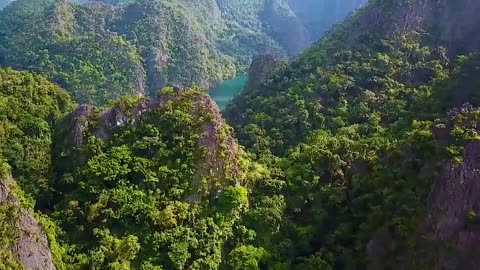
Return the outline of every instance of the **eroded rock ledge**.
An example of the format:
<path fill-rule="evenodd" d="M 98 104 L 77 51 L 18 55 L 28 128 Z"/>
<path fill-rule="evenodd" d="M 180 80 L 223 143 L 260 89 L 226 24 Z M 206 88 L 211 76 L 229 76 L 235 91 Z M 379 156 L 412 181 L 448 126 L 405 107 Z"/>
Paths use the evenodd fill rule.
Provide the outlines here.
<path fill-rule="evenodd" d="M 8 205 L 13 206 L 11 215 L 14 215 L 11 221 L 13 230 L 18 230 L 16 233 L 17 238 L 12 246 L 8 247 L 18 261 L 18 262 L 22 264 L 26 270 L 51 270 L 55 269 L 53 262 L 51 253 L 46 235 L 42 227 L 35 218 L 31 210 L 26 209 L 22 207 L 19 199 L 15 192 L 16 186 L 15 181 L 8 175 L 0 175 L 0 205 Z"/>

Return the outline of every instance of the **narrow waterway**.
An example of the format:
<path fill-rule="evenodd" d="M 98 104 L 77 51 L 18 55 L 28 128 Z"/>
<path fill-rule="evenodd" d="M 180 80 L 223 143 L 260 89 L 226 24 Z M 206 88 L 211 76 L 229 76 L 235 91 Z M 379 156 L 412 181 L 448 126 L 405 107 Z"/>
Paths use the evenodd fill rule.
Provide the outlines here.
<path fill-rule="evenodd" d="M 236 96 L 243 90 L 248 79 L 248 75 L 240 75 L 229 80 L 225 80 L 216 87 L 209 90 L 209 94 L 211 97 L 217 104 L 222 111 L 232 99 Z"/>

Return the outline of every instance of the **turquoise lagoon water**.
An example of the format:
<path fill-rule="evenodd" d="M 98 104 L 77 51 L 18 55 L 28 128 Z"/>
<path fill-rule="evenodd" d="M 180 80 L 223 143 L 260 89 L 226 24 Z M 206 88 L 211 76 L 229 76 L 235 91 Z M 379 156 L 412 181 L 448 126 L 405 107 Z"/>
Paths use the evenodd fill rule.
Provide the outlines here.
<path fill-rule="evenodd" d="M 214 101 L 216 102 L 219 107 L 223 110 L 230 101 L 243 90 L 248 79 L 248 75 L 240 75 L 229 80 L 225 80 L 216 87 L 209 90 L 209 94 Z"/>

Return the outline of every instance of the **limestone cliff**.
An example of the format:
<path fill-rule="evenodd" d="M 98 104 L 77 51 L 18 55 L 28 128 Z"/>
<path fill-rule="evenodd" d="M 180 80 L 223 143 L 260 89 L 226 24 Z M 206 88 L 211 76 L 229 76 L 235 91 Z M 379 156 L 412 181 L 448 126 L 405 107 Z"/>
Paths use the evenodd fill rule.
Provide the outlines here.
<path fill-rule="evenodd" d="M 426 207 L 422 220 L 414 236 L 415 242 L 411 250 L 403 250 L 394 269 L 474 270 L 478 268 L 480 248 L 480 141 L 476 139 L 460 142 L 452 137 L 451 133 L 453 129 L 463 128 L 480 132 L 478 125 L 477 109 L 468 104 L 464 104 L 460 107 L 452 109 L 446 118 L 436 120 L 432 128 L 436 146 L 439 151 L 437 157 L 425 162 L 422 168 L 416 173 L 420 175 L 425 175 L 432 178 L 433 182 L 428 197 L 425 201 Z M 369 269 L 383 269 L 387 261 L 388 246 L 395 242 L 387 229 L 379 230 L 367 246 L 367 252 L 370 262 Z M 442 150 L 455 143 L 461 150 L 458 156 L 454 157 L 444 156 Z"/>
<path fill-rule="evenodd" d="M 473 140 L 465 143 L 459 160 L 448 161 L 442 166 L 438 176 L 435 180 L 427 204 L 427 213 L 421 231 L 421 243 L 429 252 L 428 259 L 440 269 L 476 269 L 479 262 L 478 257 L 480 253 L 480 229 L 478 225 L 480 209 L 480 141 Z M 477 121 L 474 116 L 475 110 L 470 104 L 451 110 L 447 119 L 439 120 L 435 123 L 434 133 L 440 145 L 446 145 L 452 140 L 450 131 L 459 119 L 464 119 L 461 125 L 466 128 L 472 128 L 476 129 Z"/>
<path fill-rule="evenodd" d="M 0 217 L 0 226 L 1 230 L 0 235 L 2 245 L 0 248 L 0 259 L 1 257 L 0 267 L 5 267 L 1 269 L 16 269 L 20 264 L 27 270 L 51 270 L 55 269 L 48 241 L 42 226 L 38 223 L 33 214 L 32 211 L 23 207 L 16 193 L 18 189 L 14 181 L 8 173 L 3 172 L 0 176 Z"/>
<path fill-rule="evenodd" d="M 258 88 L 261 84 L 265 83 L 269 75 L 277 68 L 280 63 L 279 59 L 272 55 L 265 54 L 263 55 L 259 55 L 254 58 L 250 67 L 248 75 L 248 79 L 246 89 L 253 89 Z"/>

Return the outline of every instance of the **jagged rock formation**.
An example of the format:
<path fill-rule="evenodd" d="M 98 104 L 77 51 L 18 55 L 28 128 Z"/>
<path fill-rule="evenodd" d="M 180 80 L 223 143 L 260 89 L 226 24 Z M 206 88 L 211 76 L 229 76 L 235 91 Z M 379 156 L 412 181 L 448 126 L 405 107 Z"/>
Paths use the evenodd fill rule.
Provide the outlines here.
<path fill-rule="evenodd" d="M 452 109 L 444 119 L 437 119 L 432 126 L 432 132 L 438 157 L 425 161 L 416 174 L 431 177 L 433 182 L 428 196 L 425 200 L 426 208 L 421 218 L 420 224 L 416 229 L 415 236 L 415 248 L 411 250 L 403 250 L 397 265 L 392 269 L 434 269 L 445 270 L 478 269 L 480 249 L 480 229 L 479 225 L 480 197 L 479 173 L 480 155 L 480 143 L 478 139 L 459 141 L 453 137 L 452 130 L 457 129 L 473 130 L 478 134 L 480 130 L 478 126 L 477 109 L 467 103 L 457 108 Z M 387 228 L 383 228 L 376 233 L 368 244 L 366 249 L 370 264 L 368 269 L 383 269 L 388 262 L 389 245 L 395 242 Z M 452 146 L 456 145 L 460 151 L 457 156 L 442 158 L 444 149 Z"/>
<path fill-rule="evenodd" d="M 157 265 L 171 265 L 175 258 L 168 250 L 174 250 L 180 232 L 188 241 L 188 245 L 195 247 L 190 256 L 198 261 L 209 260 L 217 266 L 229 252 L 220 248 L 232 235 L 233 226 L 240 218 L 234 205 L 227 205 L 225 222 L 211 223 L 222 216 L 210 209 L 219 209 L 224 192 L 234 189 L 246 194 L 247 187 L 251 185 L 249 177 L 250 167 L 248 158 L 233 136 L 231 128 L 226 125 L 217 106 L 203 89 L 193 88 L 165 87 L 156 98 L 124 97 L 106 109 L 82 104 L 61 123 L 56 130 L 53 152 L 55 173 L 53 187 L 56 193 L 52 202 L 59 213 L 67 211 L 76 217 L 54 215 L 68 236 L 69 243 L 81 245 L 83 255 L 104 244 L 93 241 L 94 245 L 84 245 L 85 237 L 92 237 L 100 227 L 116 232 L 122 231 L 138 238 L 141 248 L 139 254 L 153 254 L 150 259 Z M 137 261 L 112 253 L 111 259 L 88 262 L 107 265 L 118 260 L 137 265 L 146 263 L 144 258 L 139 256 Z M 214 226 L 215 237 L 203 233 L 204 227 L 198 225 L 203 220 Z M 80 224 L 74 220 L 82 220 L 89 228 L 78 233 Z M 211 251 L 214 245 L 216 254 L 214 259 L 204 254 Z M 175 217 L 178 210 L 189 216 Z M 198 239 L 202 237 L 205 244 L 198 245 Z M 185 261 L 189 266 L 195 262 Z M 157 250 L 165 255 L 158 256 Z M 158 238 L 156 244 L 150 241 Z M 187 236 L 182 232 L 189 231 Z"/>
<path fill-rule="evenodd" d="M 87 136 L 92 135 L 106 142 L 110 140 L 112 132 L 123 127 L 134 126 L 155 111 L 160 111 L 167 105 L 178 104 L 190 100 L 194 105 L 189 112 L 193 117 L 201 119 L 208 115 L 209 120 L 203 122 L 198 139 L 198 147 L 206 150 L 208 154 L 199 160 L 197 171 L 192 180 L 196 187 L 187 200 L 192 202 L 203 196 L 198 190 L 201 179 L 210 177 L 222 179 L 232 179 L 239 184 L 245 184 L 240 166 L 236 165 L 243 153 L 221 115 L 218 107 L 205 92 L 188 90 L 176 86 L 171 93 L 162 93 L 157 97 L 150 100 L 142 99 L 132 104 L 124 105 L 121 101 L 112 107 L 100 110 L 90 105 L 80 105 L 67 119 L 61 126 L 58 137 L 63 137 L 63 151 L 72 154 L 58 163 L 67 163 L 68 158 L 77 157 L 79 162 L 75 164 L 76 167 L 87 160 L 84 156 L 74 148 L 81 150 Z M 207 194 L 222 187 L 222 183 L 211 181 Z"/>
<path fill-rule="evenodd" d="M 10 164 L 12 173 L 21 188 L 17 188 L 10 176 L 0 176 L 0 269 L 19 269 L 22 264 L 27 269 L 54 269 L 52 261 L 58 269 L 105 269 L 119 267 L 138 269 L 154 266 L 168 269 L 185 268 L 190 265 L 222 265 L 231 248 L 225 243 L 234 237 L 234 231 L 248 205 L 247 186 L 251 185 L 249 172 L 252 163 L 233 137 L 231 129 L 224 122 L 218 108 L 205 91 L 198 88 L 185 89 L 174 87 L 164 88 L 156 98 L 133 96 L 124 97 L 105 108 L 86 104 L 75 109 L 67 93 L 41 76 L 9 69 L 0 70 L 0 172 Z M 182 237 L 183 249 L 192 260 L 177 261 L 175 252 L 179 250 L 178 241 Z M 30 210 L 34 199 L 39 221 L 45 226 L 45 233 Z"/>
<path fill-rule="evenodd" d="M 21 265 L 27 270 L 54 270 L 55 267 L 53 263 L 52 256 L 47 238 L 42 227 L 37 221 L 33 215 L 32 211 L 21 206 L 20 200 L 14 190 L 18 188 L 10 175 L 0 174 L 0 202 L 1 210 L 8 209 L 2 207 L 9 207 L 7 215 L 12 220 L 4 220 L 0 221 L 0 226 L 10 223 L 10 227 L 7 232 L 11 234 L 15 232 L 16 239 L 8 239 L 13 242 L 10 246 L 2 246 L 0 249 L 6 248 L 10 250 Z M 8 261 L 0 263 L 8 268 Z M 3 235 L 0 237 L 10 237 L 13 235 Z M 0 250 L 0 254 L 6 250 Z"/>
<path fill-rule="evenodd" d="M 257 88 L 264 83 L 265 83 L 268 77 L 278 66 L 281 62 L 275 56 L 266 54 L 262 54 L 255 57 L 252 61 L 249 71 L 248 75 L 248 79 L 246 89 L 253 89 Z"/>
<path fill-rule="evenodd" d="M 436 265 L 437 269 L 477 269 L 479 261 L 478 256 L 480 252 L 480 229 L 479 225 L 480 201 L 480 175 L 479 171 L 480 157 L 480 141 L 475 140 L 465 142 L 458 160 L 447 161 L 441 168 L 434 182 L 429 196 L 426 216 L 421 229 L 420 244 L 425 252 L 423 260 L 431 264 Z M 440 146 L 444 147 L 452 142 L 451 130 L 459 125 L 463 128 L 472 128 L 480 133 L 480 129 L 476 128 L 478 121 L 475 116 L 476 111 L 470 104 L 466 104 L 450 111 L 447 119 L 437 120 L 434 125 L 433 132 Z M 415 258 L 420 261 L 423 259 Z"/>
<path fill-rule="evenodd" d="M 478 172 L 480 146 L 480 142 L 476 141 L 467 144 L 463 153 L 462 162 L 459 164 L 452 162 L 445 165 L 442 170 L 441 175 L 434 185 L 432 190 L 425 227 L 432 231 L 433 236 L 427 236 L 427 239 L 441 241 L 447 245 L 449 245 L 450 251 L 444 250 L 437 259 L 437 263 L 444 269 L 477 269 L 471 267 L 476 265 L 476 263 L 470 263 L 472 259 L 476 260 L 480 251 L 479 245 L 480 241 L 480 233 L 477 222 L 477 216 L 480 210 L 480 184 L 479 186 L 480 175 Z"/>

